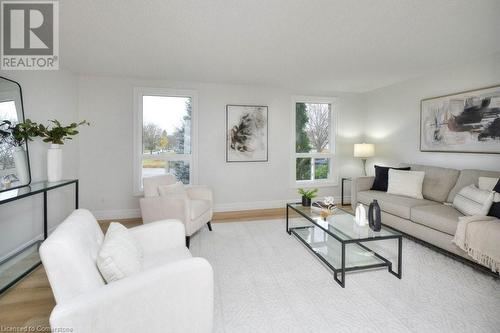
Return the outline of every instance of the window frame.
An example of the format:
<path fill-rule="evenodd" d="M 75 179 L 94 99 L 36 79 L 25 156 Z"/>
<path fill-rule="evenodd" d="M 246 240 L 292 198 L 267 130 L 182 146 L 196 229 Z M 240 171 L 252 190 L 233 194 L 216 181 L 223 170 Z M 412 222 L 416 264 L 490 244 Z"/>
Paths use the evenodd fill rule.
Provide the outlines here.
<path fill-rule="evenodd" d="M 338 186 L 338 171 L 336 167 L 336 146 L 337 138 L 336 138 L 338 119 L 338 113 L 336 109 L 337 103 L 337 99 L 333 97 L 303 96 L 292 96 L 291 119 L 290 161 L 290 184 L 292 188 L 323 187 L 327 187 Z M 296 153 L 296 103 L 307 103 L 330 104 L 331 112 L 329 131 L 330 151 L 327 153 Z M 329 175 L 327 179 L 317 180 L 296 180 L 296 158 L 325 158 L 329 159 Z"/>
<path fill-rule="evenodd" d="M 142 148 L 143 110 L 143 96 L 178 97 L 191 98 L 191 104 L 192 108 L 191 113 L 191 154 L 184 154 L 158 155 L 168 161 L 188 161 L 190 166 L 190 186 L 198 183 L 197 167 L 198 163 L 197 147 L 198 145 L 198 116 L 197 112 L 198 106 L 198 93 L 194 90 L 185 90 L 165 88 L 134 87 L 134 143 L 133 174 L 134 196 L 143 196 L 142 179 L 142 169 L 143 153 Z"/>

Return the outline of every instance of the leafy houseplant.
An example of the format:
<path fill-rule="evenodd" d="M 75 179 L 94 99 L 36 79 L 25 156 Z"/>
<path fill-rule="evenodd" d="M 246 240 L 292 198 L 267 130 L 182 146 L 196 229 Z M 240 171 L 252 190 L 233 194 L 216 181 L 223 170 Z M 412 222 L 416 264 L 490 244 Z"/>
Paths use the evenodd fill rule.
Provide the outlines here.
<path fill-rule="evenodd" d="M 49 120 L 54 125 L 50 126 L 38 125 L 39 136 L 42 137 L 44 142 L 46 142 L 57 145 L 63 145 L 65 140 L 72 140 L 71 136 L 74 136 L 80 132 L 76 129 L 80 126 L 85 125 L 90 125 L 90 123 L 84 120 L 79 123 L 72 123 L 67 126 L 62 126 L 58 120 Z"/>
<path fill-rule="evenodd" d="M 91 124 L 84 120 L 79 123 L 71 123 L 70 125 L 64 126 L 57 120 L 49 120 L 53 124 L 50 126 L 45 126 L 41 124 L 38 125 L 39 136 L 42 137 L 44 142 L 52 143 L 48 150 L 47 159 L 47 173 L 49 182 L 56 182 L 62 180 L 62 151 L 60 146 L 63 145 L 65 140 L 72 140 L 72 137 L 80 132 L 76 129 L 80 126 L 85 125 L 89 125 Z"/>
<path fill-rule="evenodd" d="M 302 197 L 302 205 L 306 207 L 310 207 L 312 202 L 312 199 L 317 196 L 316 195 L 318 191 L 318 189 L 305 190 L 299 187 L 298 192 Z"/>

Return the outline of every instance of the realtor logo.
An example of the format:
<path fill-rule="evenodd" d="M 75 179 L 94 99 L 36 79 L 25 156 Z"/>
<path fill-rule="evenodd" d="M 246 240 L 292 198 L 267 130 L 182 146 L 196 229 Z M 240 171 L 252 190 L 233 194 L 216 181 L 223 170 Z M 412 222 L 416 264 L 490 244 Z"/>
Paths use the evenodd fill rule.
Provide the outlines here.
<path fill-rule="evenodd" d="M 3 70 L 57 70 L 59 66 L 58 2 L 56 1 L 1 1 L 1 53 L 0 58 L 1 64 L 0 68 Z"/>

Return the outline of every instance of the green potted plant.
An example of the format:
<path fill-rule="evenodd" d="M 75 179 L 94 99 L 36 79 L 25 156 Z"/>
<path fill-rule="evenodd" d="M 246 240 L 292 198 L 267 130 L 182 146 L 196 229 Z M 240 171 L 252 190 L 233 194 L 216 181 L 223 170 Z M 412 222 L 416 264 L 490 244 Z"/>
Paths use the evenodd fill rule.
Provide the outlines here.
<path fill-rule="evenodd" d="M 307 190 L 300 188 L 299 187 L 298 192 L 302 197 L 302 205 L 305 207 L 310 207 L 312 203 L 312 199 L 317 196 L 316 195 L 318 191 L 318 189 L 313 189 Z"/>
<path fill-rule="evenodd" d="M 15 124 L 8 120 L 3 120 L 0 124 L 0 135 L 1 143 L 6 144 L 13 147 L 13 157 L 16 170 L 16 176 L 21 184 L 25 185 L 30 182 L 29 170 L 26 153 L 24 146 L 28 141 L 32 141 L 32 138 L 39 135 L 38 126 L 37 124 L 28 119 L 23 122 L 17 123 Z"/>
<path fill-rule="evenodd" d="M 51 125 L 47 126 L 40 124 L 38 126 L 39 136 L 43 138 L 43 141 L 51 144 L 48 150 L 47 159 L 47 173 L 49 182 L 54 182 L 62 180 L 62 151 L 61 147 L 66 140 L 72 140 L 72 136 L 76 135 L 80 132 L 76 129 L 83 125 L 90 125 L 90 123 L 85 120 L 78 123 L 71 123 L 70 125 L 64 126 L 57 120 L 50 120 Z"/>

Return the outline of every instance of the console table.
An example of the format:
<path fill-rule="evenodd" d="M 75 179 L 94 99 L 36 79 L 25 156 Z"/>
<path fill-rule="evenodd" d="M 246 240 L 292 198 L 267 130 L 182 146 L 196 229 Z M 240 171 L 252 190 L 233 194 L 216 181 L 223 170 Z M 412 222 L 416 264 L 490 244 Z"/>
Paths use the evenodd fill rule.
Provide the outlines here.
<path fill-rule="evenodd" d="M 79 195 L 79 184 L 78 179 L 72 179 L 70 180 L 63 180 L 56 182 L 49 182 L 45 181 L 32 183 L 27 186 L 3 192 L 0 193 L 0 205 L 1 205 L 28 197 L 34 196 L 39 194 L 43 194 L 43 239 L 46 239 L 48 235 L 48 229 L 47 206 L 48 202 L 47 197 L 47 193 L 58 188 L 74 184 L 75 192 L 75 209 L 78 209 Z M 39 257 L 17 274 L 13 275 L 11 279 L 5 283 L 0 283 L 0 294 L 2 293 L 21 279 L 37 267 L 41 263 Z M 0 262 L 0 268 L 11 260 L 36 246 L 36 253 L 42 241 L 41 240 L 29 245 Z"/>

